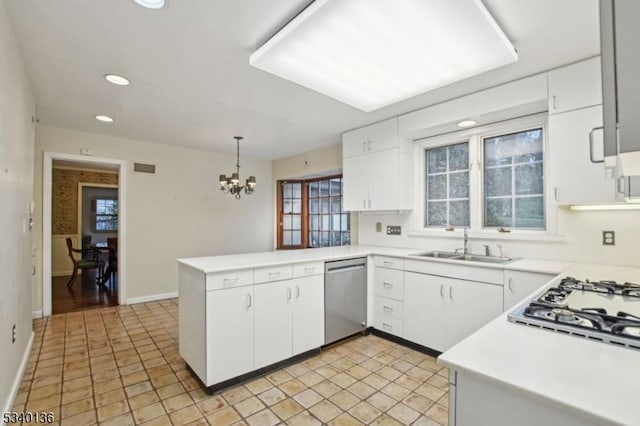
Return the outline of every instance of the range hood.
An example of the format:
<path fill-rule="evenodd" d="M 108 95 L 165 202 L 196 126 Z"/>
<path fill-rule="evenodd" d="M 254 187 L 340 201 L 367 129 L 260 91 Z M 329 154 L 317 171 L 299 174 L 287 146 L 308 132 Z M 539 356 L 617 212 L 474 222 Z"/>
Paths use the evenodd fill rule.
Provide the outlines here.
<path fill-rule="evenodd" d="M 628 202 L 640 202 L 640 56 L 638 52 L 638 22 L 640 22 L 640 0 L 600 0 L 600 10 L 603 104 L 604 144 L 605 166 L 610 173 L 618 178 L 617 188 L 620 198 Z"/>

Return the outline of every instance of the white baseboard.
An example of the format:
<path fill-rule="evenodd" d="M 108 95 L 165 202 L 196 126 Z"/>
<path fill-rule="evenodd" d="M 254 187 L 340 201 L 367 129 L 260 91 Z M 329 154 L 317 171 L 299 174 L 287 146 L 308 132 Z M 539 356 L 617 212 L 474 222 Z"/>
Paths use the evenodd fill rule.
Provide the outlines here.
<path fill-rule="evenodd" d="M 43 312 L 42 310 L 38 310 L 36 311 L 32 311 L 32 319 L 38 319 L 43 317 Z"/>
<path fill-rule="evenodd" d="M 160 300 L 174 298 L 178 298 L 178 292 L 171 292 L 169 293 L 158 294 L 152 295 L 139 297 L 129 298 L 127 300 L 127 304 L 131 304 L 142 303 Z"/>
<path fill-rule="evenodd" d="M 20 388 L 23 376 L 27 366 L 34 338 L 34 333 L 32 330 L 28 343 L 18 370 L 14 379 L 9 395 L 9 399 L 5 402 L 5 406 L 3 408 L 2 413 L 4 413 L 12 411 L 13 405 L 16 397 Z"/>

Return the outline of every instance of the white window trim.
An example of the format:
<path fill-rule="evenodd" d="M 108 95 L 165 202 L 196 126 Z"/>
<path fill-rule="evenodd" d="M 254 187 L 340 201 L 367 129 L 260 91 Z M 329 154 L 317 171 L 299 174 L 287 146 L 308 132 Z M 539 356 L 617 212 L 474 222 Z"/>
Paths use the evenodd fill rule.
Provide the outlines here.
<path fill-rule="evenodd" d="M 475 238 L 481 238 L 490 240 L 564 241 L 564 237 L 557 234 L 557 208 L 552 198 L 553 189 L 549 169 L 549 152 L 547 114 L 543 113 L 451 133 L 420 139 L 414 141 L 414 176 L 418 195 L 415 201 L 416 222 L 412 231 L 407 234 L 412 237 L 446 237 L 460 238 L 463 231 L 463 227 L 458 227 L 452 231 L 447 231 L 443 228 L 428 228 L 424 227 L 426 193 L 425 182 L 425 149 L 434 148 L 469 141 L 470 171 L 470 237 Z M 483 159 L 482 140 L 489 137 L 532 129 L 543 128 L 543 160 L 544 202 L 546 230 L 531 230 L 510 228 L 511 232 L 507 233 L 500 233 L 494 228 L 483 228 L 483 178 Z"/>

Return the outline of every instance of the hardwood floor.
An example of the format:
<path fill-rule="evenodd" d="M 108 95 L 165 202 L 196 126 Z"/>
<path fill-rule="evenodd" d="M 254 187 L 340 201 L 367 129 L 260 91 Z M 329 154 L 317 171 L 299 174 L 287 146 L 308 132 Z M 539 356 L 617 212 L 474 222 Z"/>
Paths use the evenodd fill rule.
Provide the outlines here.
<path fill-rule="evenodd" d="M 108 282 L 103 286 L 96 285 L 96 271 L 92 270 L 85 270 L 81 275 L 77 276 L 74 283 L 70 289 L 66 286 L 70 276 L 52 277 L 52 306 L 53 314 L 65 313 L 89 309 L 116 306 L 118 305 L 118 291 L 117 278 L 114 278 L 114 283 Z"/>

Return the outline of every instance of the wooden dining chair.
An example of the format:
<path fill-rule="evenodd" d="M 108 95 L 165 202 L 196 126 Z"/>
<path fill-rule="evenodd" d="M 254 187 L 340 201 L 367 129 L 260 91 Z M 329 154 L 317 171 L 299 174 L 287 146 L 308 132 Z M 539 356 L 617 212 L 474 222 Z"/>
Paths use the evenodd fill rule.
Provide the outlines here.
<path fill-rule="evenodd" d="M 89 249 L 74 249 L 72 239 L 70 238 L 66 238 L 66 244 L 68 248 L 68 254 L 73 263 L 73 273 L 67 285 L 67 287 L 71 288 L 77 275 L 79 268 L 80 270 L 91 269 L 97 269 L 98 275 L 98 283 L 102 281 L 102 277 L 104 270 L 105 262 L 99 259 L 95 250 Z M 87 259 L 82 258 L 84 254 L 91 251 L 95 253 Z M 79 255 L 78 259 L 75 258 L 74 253 Z"/>
<path fill-rule="evenodd" d="M 107 240 L 107 245 L 109 253 L 107 271 L 108 269 L 110 277 L 104 277 L 104 280 L 109 279 L 111 284 L 113 284 L 115 276 L 118 270 L 118 259 L 117 255 L 118 243 L 118 237 L 108 237 Z"/>

